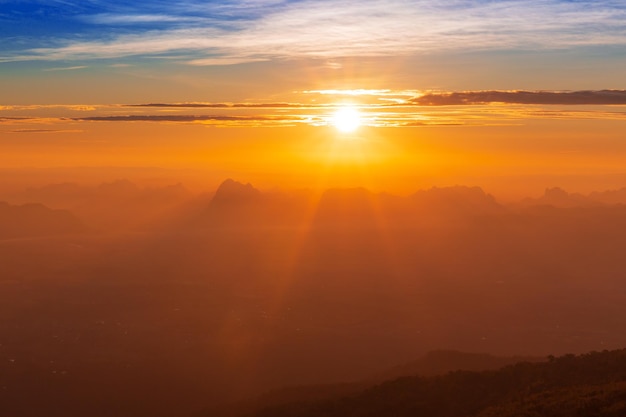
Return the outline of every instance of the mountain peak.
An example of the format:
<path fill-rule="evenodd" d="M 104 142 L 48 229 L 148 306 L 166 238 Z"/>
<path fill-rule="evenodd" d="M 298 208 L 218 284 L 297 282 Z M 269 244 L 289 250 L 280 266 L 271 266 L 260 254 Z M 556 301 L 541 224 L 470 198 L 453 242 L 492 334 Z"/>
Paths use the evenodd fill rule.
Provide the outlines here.
<path fill-rule="evenodd" d="M 481 187 L 457 186 L 447 187 L 434 187 L 430 189 L 419 191 L 411 196 L 414 202 L 424 208 L 434 209 L 438 212 L 454 212 L 462 214 L 493 213 L 497 213 L 501 212 L 502 208 L 492 195 L 485 192 Z"/>
<path fill-rule="evenodd" d="M 220 184 L 212 200 L 212 204 L 225 204 L 256 200 L 260 195 L 260 191 L 254 187 L 249 183 L 244 184 L 229 178 Z"/>

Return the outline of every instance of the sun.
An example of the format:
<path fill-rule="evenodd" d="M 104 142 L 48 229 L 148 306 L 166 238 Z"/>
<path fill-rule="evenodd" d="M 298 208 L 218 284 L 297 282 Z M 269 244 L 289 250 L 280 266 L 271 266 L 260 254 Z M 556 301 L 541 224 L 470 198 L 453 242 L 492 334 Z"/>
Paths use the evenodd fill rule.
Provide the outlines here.
<path fill-rule="evenodd" d="M 333 125 L 340 131 L 344 133 L 350 133 L 355 131 L 361 124 L 361 119 L 359 111 L 353 107 L 342 107 L 335 112 L 333 116 L 332 121 Z"/>

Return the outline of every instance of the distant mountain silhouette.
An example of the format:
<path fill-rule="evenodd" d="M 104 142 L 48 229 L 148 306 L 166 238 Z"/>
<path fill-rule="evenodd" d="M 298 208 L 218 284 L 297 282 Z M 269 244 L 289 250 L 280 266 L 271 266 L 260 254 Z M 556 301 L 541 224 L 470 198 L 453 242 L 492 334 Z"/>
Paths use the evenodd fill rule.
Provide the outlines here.
<path fill-rule="evenodd" d="M 80 233 L 85 231 L 85 226 L 70 212 L 66 210 L 53 210 L 41 204 L 10 205 L 4 202 L 0 202 L 0 238 L 9 238 L 43 236 L 65 234 Z"/>
<path fill-rule="evenodd" d="M 97 188 L 98 193 L 110 195 L 116 198 L 120 198 L 121 196 L 128 195 L 130 196 L 139 192 L 141 190 L 137 185 L 126 179 L 120 179 L 110 183 L 106 183 L 100 184 Z"/>
<path fill-rule="evenodd" d="M 228 179 L 222 182 L 216 191 L 211 203 L 212 206 L 240 204 L 253 204 L 258 201 L 261 195 L 260 191 L 252 186 L 250 183 L 243 184 L 232 179 Z"/>
<path fill-rule="evenodd" d="M 282 226 L 287 225 L 295 226 L 302 223 L 311 197 L 310 193 L 294 191 L 290 192 L 261 192 L 249 183 L 245 184 L 232 179 L 228 179 L 220 184 L 209 204 L 198 220 L 199 225 L 206 227 L 234 228 L 253 225 L 260 227 Z"/>
<path fill-rule="evenodd" d="M 626 204 L 626 187 L 615 190 L 609 190 L 601 192 L 593 192 L 589 195 L 589 199 L 596 201 L 601 203 L 614 205 L 617 204 Z"/>
<path fill-rule="evenodd" d="M 539 213 L 533 208 L 538 207 L 601 209 L 626 198 L 626 189 L 591 194 L 587 196 L 576 193 L 569 193 L 557 187 L 548 188 L 542 197 L 533 199 L 528 198 L 510 207 L 502 205 L 492 196 L 479 187 L 458 186 L 438 187 L 418 191 L 406 197 L 395 196 L 385 193 L 374 193 L 364 188 L 333 188 L 325 190 L 316 198 L 313 193 L 277 192 L 269 193 L 258 190 L 251 184 L 228 179 L 218 187 L 203 218 L 206 224 L 225 226 L 241 223 L 262 225 L 296 225 L 306 221 L 315 227 L 366 229 L 386 228 L 398 229 L 432 227 L 478 226 L 487 219 L 502 221 L 516 222 L 514 208 L 525 210 L 532 209 L 532 213 Z"/>
<path fill-rule="evenodd" d="M 18 197 L 26 201 L 32 202 L 36 201 L 54 207 L 62 207 L 69 208 L 77 202 L 84 198 L 87 188 L 74 183 L 61 183 L 57 184 L 50 184 L 39 187 L 28 188 L 20 195 Z"/>
<path fill-rule="evenodd" d="M 546 188 L 543 195 L 537 198 L 526 198 L 514 205 L 523 207 L 542 206 L 552 206 L 558 208 L 596 207 L 605 206 L 626 205 L 626 187 L 615 190 L 599 191 L 594 191 L 587 195 L 579 193 L 571 193 L 566 191 L 559 187 Z"/>
<path fill-rule="evenodd" d="M 506 212 L 505 208 L 496 202 L 492 195 L 486 194 L 480 187 L 470 187 L 454 186 L 456 187 L 434 188 L 417 192 L 409 197 L 399 197 L 384 193 L 375 194 L 363 188 L 341 189 L 330 189 L 323 193 L 318 205 L 316 220 L 320 223 L 328 223 L 352 227 L 379 226 L 401 228 L 427 224 L 435 221 L 444 222 L 487 215 L 500 214 Z"/>
<path fill-rule="evenodd" d="M 492 195 L 486 193 L 479 187 L 455 186 L 451 187 L 435 187 L 428 190 L 419 191 L 410 196 L 411 201 L 421 210 L 444 215 L 459 215 L 468 216 L 503 213 L 504 209 L 495 199 Z"/>
<path fill-rule="evenodd" d="M 521 201 L 520 205 L 528 207 L 529 206 L 537 206 L 542 205 L 551 206 L 559 208 L 585 207 L 598 206 L 602 204 L 599 200 L 590 198 L 578 193 L 569 193 L 558 187 L 552 187 L 545 190 L 544 195 L 538 198 L 527 198 Z"/>
<path fill-rule="evenodd" d="M 191 193 L 181 184 L 157 187 L 143 188 L 126 179 L 119 179 L 114 181 L 93 186 L 82 185 L 71 183 L 51 184 L 37 188 L 30 188 L 17 197 L 22 201 L 41 203 L 51 207 L 70 210 L 88 225 L 96 229 L 105 230 L 122 230 L 151 223 L 165 216 L 182 204 L 191 199 Z"/>

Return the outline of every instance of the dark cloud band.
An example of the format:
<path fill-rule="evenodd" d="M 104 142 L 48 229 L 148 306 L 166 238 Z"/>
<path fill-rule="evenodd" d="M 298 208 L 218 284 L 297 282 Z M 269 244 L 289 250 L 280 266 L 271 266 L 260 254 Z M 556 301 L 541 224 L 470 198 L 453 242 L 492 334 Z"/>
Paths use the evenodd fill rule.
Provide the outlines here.
<path fill-rule="evenodd" d="M 217 108 L 215 109 L 230 108 L 295 108 L 310 107 L 305 105 L 297 103 L 148 103 L 144 104 L 129 104 L 124 106 L 127 107 L 159 108 Z"/>
<path fill-rule="evenodd" d="M 546 91 L 476 91 L 462 92 L 428 93 L 408 100 L 412 104 L 426 106 L 465 105 L 498 103 L 511 104 L 563 105 L 626 105 L 626 90 L 598 90 L 596 91 L 554 92 Z"/>
<path fill-rule="evenodd" d="M 98 116 L 75 118 L 71 120 L 82 121 L 137 121 L 142 122 L 146 121 L 163 122 L 185 122 L 208 121 L 270 121 L 293 120 L 301 119 L 297 117 L 281 116 L 277 117 L 265 116 L 245 116 L 197 115 L 118 115 L 114 116 Z"/>

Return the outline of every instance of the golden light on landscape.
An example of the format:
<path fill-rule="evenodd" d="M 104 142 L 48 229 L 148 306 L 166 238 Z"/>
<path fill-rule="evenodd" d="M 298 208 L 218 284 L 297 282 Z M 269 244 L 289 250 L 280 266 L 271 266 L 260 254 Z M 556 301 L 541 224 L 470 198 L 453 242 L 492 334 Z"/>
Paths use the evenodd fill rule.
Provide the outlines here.
<path fill-rule="evenodd" d="M 626 0 L 366 0 L 86 1 L 0 0 L 0 119 L 0 417 L 245 417 L 249 416 L 334 417 L 375 415 L 470 417 L 569 416 L 626 417 L 626 265 L 623 251 L 626 241 Z"/>
<path fill-rule="evenodd" d="M 361 119 L 360 112 L 354 107 L 350 106 L 346 106 L 338 109 L 334 114 L 332 119 L 332 123 L 340 132 L 347 133 L 351 133 L 355 131 L 361 124 Z"/>

